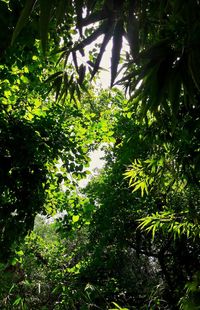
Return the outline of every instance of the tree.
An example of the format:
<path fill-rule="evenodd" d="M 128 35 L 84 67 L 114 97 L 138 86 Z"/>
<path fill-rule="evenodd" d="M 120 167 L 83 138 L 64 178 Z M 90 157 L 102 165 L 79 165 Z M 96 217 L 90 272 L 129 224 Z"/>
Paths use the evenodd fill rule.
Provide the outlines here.
<path fill-rule="evenodd" d="M 91 142 L 93 134 L 91 129 L 87 144 L 82 145 L 81 141 L 85 140 L 85 134 L 92 121 L 89 116 L 90 111 L 86 108 L 82 111 L 68 100 L 65 105 L 55 103 L 53 95 L 49 93 L 49 89 L 45 81 L 50 73 L 54 72 L 54 62 L 58 57 L 54 55 L 47 60 L 40 60 L 41 52 L 38 41 L 34 39 L 35 31 L 33 23 L 13 48 L 7 45 L 1 55 L 1 82 L 0 86 L 1 100 L 0 118 L 1 136 L 0 171 L 1 169 L 0 184 L 1 199 L 0 203 L 1 223 L 1 260 L 6 261 L 18 243 L 33 227 L 35 215 L 40 212 L 55 212 L 59 199 L 55 205 L 55 195 L 59 196 L 61 183 L 65 181 L 67 187 L 71 187 L 67 174 L 74 173 L 74 178 L 84 176 L 83 166 L 88 162 L 87 150 Z M 20 11 L 20 3 L 10 1 L 9 5 L 1 1 L 4 12 L 8 19 L 2 18 L 3 27 L 11 39 L 11 29 L 15 21 L 14 14 Z M 64 162 L 60 173 L 56 165 L 59 160 Z"/>
<path fill-rule="evenodd" d="M 80 35 L 78 43 L 74 41 L 69 28 L 67 40 L 62 34 L 63 43 L 60 47 L 61 59 L 66 63 L 70 53 L 72 54 L 75 66 L 79 77 L 77 81 L 69 78 L 65 70 L 53 76 L 54 85 L 61 98 L 67 92 L 80 94 L 81 88 L 85 89 L 84 80 L 86 69 L 83 63 L 78 64 L 76 54 L 83 51 L 86 46 L 104 34 L 104 38 L 96 57 L 91 53 L 88 65 L 92 67 L 91 74 L 92 78 L 99 69 L 100 62 L 106 46 L 112 37 L 113 43 L 111 66 L 111 84 L 113 85 L 117 74 L 123 35 L 128 39 L 130 46 L 130 52 L 127 59 L 123 64 L 127 72 L 121 82 L 129 88 L 133 104 L 141 104 L 141 117 L 145 116 L 148 110 L 154 114 L 159 126 L 167 126 L 169 138 L 176 139 L 175 134 L 177 125 L 184 117 L 183 126 L 183 136 L 181 140 L 188 141 L 188 151 L 184 155 L 182 150 L 186 145 L 180 146 L 181 150 L 179 157 L 187 170 L 198 165 L 198 141 L 198 96 L 199 92 L 198 81 L 198 51 L 199 25 L 198 21 L 199 7 L 198 1 L 193 0 L 181 2 L 177 0 L 173 2 L 169 1 L 150 2 L 134 1 L 122 1 L 78 1 L 70 2 L 60 1 L 60 6 L 56 3 L 47 4 L 46 9 L 43 5 L 43 1 L 27 1 L 24 9 L 19 19 L 13 35 L 14 42 L 28 19 L 34 4 L 34 15 L 30 18 L 34 19 L 38 14 L 41 21 L 39 27 L 43 51 L 46 52 L 48 33 L 52 35 L 57 21 L 57 30 L 66 25 L 76 28 Z M 59 14 L 61 6 L 63 6 L 62 15 Z M 191 178 L 192 172 L 188 171 Z M 75 18 L 71 19 L 73 13 Z M 85 10 L 85 17 L 82 16 Z"/>
<path fill-rule="evenodd" d="M 47 209 L 59 204 L 64 208 L 66 200 L 69 212 L 61 225 L 61 229 L 74 232 L 88 225 L 88 259 L 81 258 L 77 269 L 72 269 L 74 289 L 79 282 L 79 288 L 76 296 L 81 296 L 86 288 L 90 291 L 88 296 L 98 305 L 107 307 L 114 298 L 135 307 L 153 306 L 177 308 L 180 301 L 185 306 L 191 296 L 193 306 L 196 301 L 195 294 L 198 290 L 199 254 L 199 116 L 199 58 L 200 15 L 199 1 L 194 0 L 184 1 L 175 0 L 149 1 L 78 1 L 58 1 L 20 1 L 0 2 L 6 18 L 1 17 L 0 21 L 6 31 L 2 33 L 1 58 L 2 81 L 1 86 L 1 130 L 2 134 L 1 167 L 1 183 L 2 239 L 3 255 L 7 258 L 6 248 L 12 248 L 20 235 L 24 235 L 33 225 L 34 216 L 46 205 Z M 104 106 L 92 95 L 89 80 L 97 74 L 104 51 L 111 38 L 113 43 L 111 63 L 111 84 L 120 83 L 129 91 L 130 101 L 122 108 L 123 97 L 116 93 L 121 104 L 113 118 L 105 111 L 109 108 L 107 95 L 103 95 Z M 107 158 L 108 164 L 103 175 L 86 190 L 87 196 L 82 204 L 72 177 L 73 186 L 67 178 L 67 173 L 80 176 L 84 175 L 83 166 L 88 160 L 86 152 L 99 141 L 114 142 L 113 150 Z M 84 48 L 102 35 L 102 44 L 96 46 L 85 63 L 78 61 L 78 54 L 84 54 Z M 121 267 L 121 275 L 118 270 L 121 262 L 129 259 L 136 263 L 136 271 L 130 282 L 137 284 L 128 291 L 129 282 L 124 280 L 133 268 L 133 264 Z M 156 274 L 163 291 L 153 298 L 150 292 L 155 290 L 155 274 L 149 273 L 153 256 L 156 261 Z M 123 58 L 121 54 L 123 37 L 127 38 L 131 51 Z M 144 269 L 151 276 L 145 287 L 145 296 L 140 296 L 140 282 L 146 281 Z M 116 83 L 120 60 L 126 75 Z M 60 187 L 64 179 L 69 190 L 63 195 Z M 60 172 L 54 164 L 58 159 L 62 160 Z M 52 87 L 48 95 L 48 83 L 41 84 L 42 76 Z M 85 307 L 84 301 L 81 297 L 75 305 Z M 103 298 L 93 290 L 95 286 L 103 292 Z M 16 227 L 12 236 L 11 228 L 14 222 Z M 76 33 L 79 33 L 78 42 L 74 42 Z M 91 278 L 91 269 L 97 278 Z M 87 286 L 87 281 L 91 281 L 93 286 Z M 58 71 L 53 67 L 58 62 Z M 40 37 L 42 49 L 37 41 Z M 141 259 L 137 265 L 137 254 Z M 140 269 L 141 277 L 136 281 Z M 111 124 L 105 120 L 108 115 Z M 166 303 L 159 306 L 162 299 Z M 57 101 L 53 102 L 54 92 Z M 31 194 L 36 198 L 33 203 Z M 95 236 L 96 244 L 91 239 Z M 125 297 L 119 298 L 121 292 Z M 111 219 L 115 226 L 110 225 Z M 7 239 L 9 247 L 5 246 Z M 183 297 L 184 285 L 186 291 Z M 99 107 L 94 106 L 93 100 Z"/>
<path fill-rule="evenodd" d="M 151 126 L 146 126 L 144 121 L 142 125 L 136 111 L 131 118 L 124 105 L 125 111 L 119 112 L 118 122 L 115 123 L 114 137 L 120 141 L 108 156 L 108 163 L 104 173 L 95 181 L 89 185 L 86 192 L 92 203 L 96 206 L 97 210 L 94 214 L 89 230 L 89 242 L 88 251 L 90 255 L 87 264 L 83 266 L 82 280 L 90 283 L 98 288 L 109 301 L 113 299 L 130 307 L 142 308 L 147 304 L 158 305 L 161 309 L 167 305 L 172 308 L 176 308 L 179 300 L 182 296 L 182 290 L 188 279 L 192 277 L 198 270 L 199 266 L 198 262 L 199 252 L 198 242 L 199 238 L 198 219 L 196 223 L 199 194 L 199 189 L 184 184 L 181 171 L 176 171 L 176 154 L 173 145 L 171 150 L 169 143 L 167 152 L 165 142 L 160 137 L 160 130 L 152 121 Z M 135 160 L 134 167 L 137 173 L 134 188 L 137 189 L 133 192 L 128 187 L 127 180 L 122 177 L 131 160 Z M 112 290 L 112 281 L 116 281 L 115 287 L 116 291 Z M 193 238 L 192 229 L 198 233 Z M 148 179 L 147 186 L 142 187 Z M 139 230 L 143 224 L 145 229 Z M 163 215 L 163 221 L 158 217 Z M 141 226 L 141 217 L 144 218 Z M 144 193 L 141 197 L 140 190 Z M 147 274 L 149 279 L 144 279 Z M 142 175 L 140 169 L 144 169 Z M 145 221 L 149 224 L 145 227 Z"/>

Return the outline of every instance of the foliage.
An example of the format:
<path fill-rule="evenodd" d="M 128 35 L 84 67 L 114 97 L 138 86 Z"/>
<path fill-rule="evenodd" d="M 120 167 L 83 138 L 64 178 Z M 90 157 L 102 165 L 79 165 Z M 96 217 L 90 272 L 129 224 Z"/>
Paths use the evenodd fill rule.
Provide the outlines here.
<path fill-rule="evenodd" d="M 82 101 L 82 108 L 76 95 L 74 98 L 75 104 L 67 97 L 61 103 L 54 103 L 53 92 L 49 92 L 49 86 L 44 82 L 50 74 L 54 73 L 54 63 L 59 59 L 57 55 L 46 54 L 46 59 L 41 60 L 42 54 L 38 40 L 34 39 L 35 27 L 32 23 L 28 30 L 33 34 L 27 42 L 27 36 L 28 32 L 25 30 L 16 45 L 6 49 L 2 57 L 2 63 L 0 67 L 2 77 L 0 86 L 1 98 L 1 109 L 0 113 L 1 125 L 1 178 L 0 182 L 1 198 L 1 260 L 7 260 L 11 251 L 33 226 L 35 215 L 40 211 L 52 214 L 64 208 L 66 195 L 62 192 L 61 187 L 66 187 L 66 194 L 74 190 L 77 180 L 85 177 L 87 172 L 82 169 L 90 162 L 86 152 L 101 140 L 110 141 L 112 136 L 107 136 L 110 130 L 106 124 L 110 113 L 103 107 L 103 103 L 107 108 L 106 101 L 102 103 L 104 98 L 109 96 L 103 93 L 97 100 L 93 91 L 88 89 L 88 93 Z M 11 0 L 7 10 L 13 28 L 13 15 L 15 11 L 19 11 L 21 7 L 20 3 L 15 4 Z M 53 37 L 49 41 L 49 45 L 55 43 Z M 112 102 L 112 93 L 107 101 Z M 6 5 L 1 2 L 2 5 L 6 11 Z M 100 101 L 102 109 L 98 107 Z"/>
<path fill-rule="evenodd" d="M 159 230 L 163 233 L 167 232 L 167 234 L 172 233 L 172 236 L 175 238 L 185 235 L 189 238 L 194 238 L 199 237 L 199 226 L 193 222 L 189 222 L 189 220 L 186 216 L 185 212 L 181 212 L 177 215 L 172 213 L 168 211 L 169 212 L 166 212 L 156 213 L 151 216 L 146 217 L 139 220 L 141 222 L 139 226 L 138 227 L 142 229 L 144 229 L 148 232 L 152 231 L 152 235 L 153 239 L 155 236 L 155 232 Z"/>
<path fill-rule="evenodd" d="M 78 65 L 76 54 L 79 50 L 82 54 L 85 47 L 104 34 L 104 37 L 96 57 L 93 54 L 88 62 L 92 72 L 92 78 L 99 69 L 100 62 L 109 40 L 113 38 L 113 45 L 111 63 L 111 84 L 112 86 L 117 76 L 123 37 L 127 37 L 130 47 L 130 53 L 127 64 L 128 73 L 123 80 L 128 85 L 136 100 L 142 102 L 142 111 L 143 116 L 148 109 L 157 115 L 163 111 L 172 117 L 175 126 L 175 120 L 179 115 L 179 108 L 198 106 L 197 98 L 199 90 L 198 81 L 198 71 L 195 65 L 198 61 L 199 15 L 199 2 L 192 0 L 185 2 L 183 6 L 179 0 L 173 2 L 164 0 L 157 3 L 142 1 L 133 2 L 128 0 L 120 1 L 72 1 L 49 2 L 44 5 L 43 1 L 32 1 L 26 2 L 13 34 L 13 42 L 27 21 L 34 5 L 34 13 L 40 17 L 39 31 L 44 53 L 46 50 L 47 40 L 53 26 L 57 28 L 58 34 L 61 27 L 71 25 L 71 30 L 75 25 L 80 37 L 79 41 L 74 43 L 73 37 L 68 29 L 68 39 L 61 50 L 61 57 L 67 61 L 69 54 L 72 53 L 79 77 L 82 83 L 86 68 L 82 63 Z M 135 87 L 141 83 L 135 93 Z M 71 18 L 74 13 L 75 19 Z M 85 11 L 85 17 L 82 16 Z"/>
<path fill-rule="evenodd" d="M 194 0 L 128 1 L 89 1 L 1 0 L 0 69 L 1 73 L 0 88 L 0 204 L 1 288 L 1 307 L 9 309 L 13 307 L 27 309 L 36 307 L 40 309 L 108 309 L 114 307 L 118 309 L 190 309 L 199 307 L 199 260 L 200 256 L 199 237 L 199 165 L 200 161 L 199 150 L 199 46 L 200 26 L 199 22 L 200 2 Z M 113 42 L 111 61 L 111 85 L 120 84 L 130 93 L 128 102 L 119 90 L 98 91 L 92 87 L 91 81 L 100 69 L 103 54 L 111 38 Z M 78 182 L 89 174 L 89 152 L 104 144 L 106 165 L 101 173 L 82 190 Z M 60 212 L 62 216 L 51 224 L 38 219 L 32 232 L 36 214 L 43 213 L 50 218 Z M 123 57 L 123 38 L 128 40 L 130 51 Z M 89 44 L 93 44 L 88 56 L 83 57 Z M 120 70 L 124 70 L 123 78 L 118 77 Z"/>
<path fill-rule="evenodd" d="M 199 273 L 195 274 L 192 280 L 185 285 L 185 295 L 179 300 L 180 309 L 188 310 L 186 309 L 198 309 L 199 307 Z"/>
<path fill-rule="evenodd" d="M 109 310 L 118 310 L 116 309 L 123 310 L 129 310 L 126 308 L 121 308 L 117 303 L 113 302 L 113 305 L 117 308 L 113 308 Z"/>
<path fill-rule="evenodd" d="M 8 266 L 3 279 L 9 281 L 8 274 L 9 272 L 13 282 L 6 284 L 12 287 L 6 291 L 4 285 L 4 291 L 0 294 L 4 294 L 2 299 L 1 307 L 8 309 L 15 305 L 20 304 L 21 309 L 28 309 L 36 307 L 43 309 L 51 309 L 56 302 L 59 295 L 58 293 L 53 293 L 55 283 L 56 279 L 61 280 L 65 271 L 62 266 L 66 263 L 64 256 L 66 246 L 59 237 L 55 230 L 55 223 L 45 223 L 45 220 L 37 216 L 35 230 L 28 236 L 27 236 L 20 250 L 16 251 L 16 258 L 13 264 L 13 269 L 8 271 Z"/>

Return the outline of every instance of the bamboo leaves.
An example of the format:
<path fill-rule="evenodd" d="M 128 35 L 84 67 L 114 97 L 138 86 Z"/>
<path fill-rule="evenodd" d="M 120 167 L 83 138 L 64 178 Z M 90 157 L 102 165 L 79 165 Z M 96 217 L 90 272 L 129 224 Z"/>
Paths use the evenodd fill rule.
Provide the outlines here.
<path fill-rule="evenodd" d="M 48 36 L 48 29 L 50 21 L 51 15 L 51 10 L 53 5 L 53 1 L 51 0 L 39 0 L 40 6 L 40 17 L 39 21 L 40 29 L 40 35 L 42 47 L 44 54 L 45 54 L 47 46 Z"/>
<path fill-rule="evenodd" d="M 135 61 L 137 61 L 138 56 L 139 52 L 139 22 L 136 17 L 134 13 L 134 8 L 132 3 L 131 2 L 130 0 L 129 9 L 127 24 L 127 38 L 129 43 L 132 56 Z"/>
<path fill-rule="evenodd" d="M 140 160 L 135 160 L 131 167 L 123 174 L 126 176 L 124 177 L 129 179 L 129 186 L 132 187 L 133 187 L 133 192 L 138 191 L 136 190 L 141 190 L 141 196 L 143 197 L 145 193 L 148 194 L 148 187 L 149 183 L 151 183 L 149 176 L 146 174 L 144 169 Z"/>
<path fill-rule="evenodd" d="M 74 73 L 72 73 L 70 77 L 66 70 L 57 72 L 56 73 L 51 75 L 46 81 L 52 83 L 51 88 L 55 93 L 55 99 L 59 101 L 61 100 L 65 101 L 66 98 L 69 94 L 69 98 L 75 102 L 77 102 L 76 98 L 81 99 L 81 89 L 82 89 L 86 90 L 84 86 L 84 80 L 86 68 L 83 64 L 78 68 L 78 78 L 76 77 Z"/>
<path fill-rule="evenodd" d="M 43 51 L 45 54 L 47 47 L 48 35 L 49 31 L 49 27 L 51 19 L 54 15 L 54 10 L 56 13 L 57 26 L 61 24 L 65 15 L 68 11 L 69 9 L 69 5 L 68 1 L 64 0 L 60 0 L 58 4 L 55 5 L 55 2 L 52 0 L 27 0 L 19 18 L 19 19 L 13 33 L 11 43 L 13 44 L 21 31 L 27 22 L 31 14 L 34 7 L 36 7 L 35 11 L 38 12 L 37 11 L 39 7 L 39 24 L 38 28 L 40 35 L 41 43 Z"/>
<path fill-rule="evenodd" d="M 83 6 L 84 8 L 83 4 L 83 0 L 76 0 L 75 3 L 75 9 L 77 17 L 77 28 L 79 31 L 80 36 L 82 37 L 82 16 Z"/>
<path fill-rule="evenodd" d="M 122 46 L 122 41 L 124 32 L 123 25 L 123 21 L 120 19 L 117 23 L 114 31 L 113 38 L 112 58 L 111 61 L 111 86 L 113 86 L 115 79 L 117 75 L 117 71 L 120 59 L 120 54 Z"/>
<path fill-rule="evenodd" d="M 24 26 L 27 22 L 34 5 L 35 4 L 37 0 L 27 0 L 20 16 L 16 26 L 13 33 L 11 44 L 13 44 L 19 34 Z"/>
<path fill-rule="evenodd" d="M 96 59 L 91 76 L 92 79 L 96 73 L 99 69 L 100 63 L 106 47 L 112 36 L 113 29 L 111 26 L 109 30 L 109 25 L 107 22 L 107 26 L 105 30 L 106 30 L 105 32 L 103 41 L 101 45 L 100 50 Z"/>
<path fill-rule="evenodd" d="M 71 52 L 73 55 L 73 61 L 75 58 L 74 53 L 78 51 L 82 53 L 86 47 L 100 38 L 100 36 L 104 35 L 104 37 L 91 71 L 91 78 L 93 78 L 99 69 L 100 63 L 106 48 L 110 40 L 113 38 L 113 43 L 111 63 L 111 85 L 112 87 L 118 73 L 118 66 L 119 66 L 123 37 L 125 33 L 124 29 L 125 19 L 124 11 L 125 1 L 104 1 L 101 5 L 97 5 L 97 1 L 89 1 L 85 2 L 81 0 L 76 0 L 72 2 L 66 0 L 62 0 L 56 3 L 52 0 L 49 1 L 45 0 L 28 0 L 25 5 L 13 34 L 12 42 L 14 42 L 27 21 L 32 11 L 34 5 L 37 1 L 36 12 L 39 16 L 39 30 L 42 48 L 45 55 L 47 49 L 48 37 L 51 21 L 53 25 L 53 18 L 55 17 L 57 26 L 67 23 L 67 19 L 66 17 L 68 13 L 76 16 L 76 18 L 72 21 L 75 22 L 80 35 L 78 43 L 74 43 L 70 48 L 69 45 L 62 47 L 60 60 L 65 59 Z M 83 28 L 93 25 L 88 32 L 90 34 L 83 36 Z M 133 42 L 132 30 L 131 26 L 127 33 Z M 74 62 L 77 72 L 79 71 L 77 62 Z M 84 8 L 87 16 L 83 17 Z M 82 83 L 82 78 L 79 79 Z"/>
<path fill-rule="evenodd" d="M 61 24 L 63 21 L 64 17 L 66 13 L 66 9 L 68 4 L 67 2 L 69 1 L 66 0 L 60 0 L 56 8 L 56 14 L 57 26 Z"/>
<path fill-rule="evenodd" d="M 93 31 L 91 35 L 86 38 L 79 43 L 74 45 L 74 47 L 72 47 L 71 52 L 74 51 L 80 50 L 84 48 L 88 45 L 95 41 L 100 36 L 105 33 L 107 24 L 104 21 L 104 23 L 100 25 L 101 26 Z"/>
<path fill-rule="evenodd" d="M 200 63 L 199 52 L 199 48 L 194 48 L 191 52 L 188 57 L 188 63 L 189 71 L 190 73 L 195 86 L 199 92 L 200 90 L 200 80 L 199 67 Z"/>
<path fill-rule="evenodd" d="M 200 236 L 200 232 L 199 225 L 195 223 L 195 222 L 188 218 L 188 216 L 187 212 L 183 212 L 179 214 L 172 213 L 171 211 L 164 211 L 162 212 L 156 212 L 156 213 L 146 217 L 139 219 L 138 222 L 140 223 L 138 227 L 142 230 L 152 234 L 152 238 L 154 241 L 155 235 L 156 233 L 161 232 L 165 235 L 172 235 L 174 240 L 183 236 L 185 236 L 194 240 Z"/>

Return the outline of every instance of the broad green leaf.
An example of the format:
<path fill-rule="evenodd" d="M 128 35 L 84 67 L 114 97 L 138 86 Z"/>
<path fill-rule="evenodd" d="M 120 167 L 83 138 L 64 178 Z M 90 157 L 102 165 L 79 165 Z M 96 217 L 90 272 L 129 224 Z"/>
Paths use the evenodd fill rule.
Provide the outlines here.
<path fill-rule="evenodd" d="M 80 215 L 73 215 L 72 218 L 73 223 L 74 223 L 78 222 L 80 217 L 78 216 Z"/>

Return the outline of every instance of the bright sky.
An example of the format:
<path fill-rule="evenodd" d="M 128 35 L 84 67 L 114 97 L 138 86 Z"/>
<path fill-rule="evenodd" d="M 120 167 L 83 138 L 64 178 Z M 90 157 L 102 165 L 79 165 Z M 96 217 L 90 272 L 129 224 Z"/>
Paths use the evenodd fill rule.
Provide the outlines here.
<path fill-rule="evenodd" d="M 89 167 L 90 172 L 91 170 L 91 175 L 88 175 L 87 178 L 83 179 L 84 180 L 79 181 L 79 186 L 81 187 L 85 187 L 92 177 L 98 174 L 98 170 L 103 168 L 105 164 L 105 160 L 101 157 L 104 157 L 105 153 L 104 152 L 101 148 L 98 149 L 93 151 L 89 153 L 89 157 L 91 158 L 90 166 Z"/>
<path fill-rule="evenodd" d="M 101 61 L 100 66 L 106 70 L 102 70 L 99 72 L 100 86 L 103 88 L 108 88 L 110 85 L 110 66 L 111 56 L 112 46 L 112 42 L 110 41 L 107 46 Z"/>
<path fill-rule="evenodd" d="M 99 73 L 99 78 L 97 82 L 94 86 L 98 87 L 98 86 L 104 89 L 109 88 L 110 86 L 111 74 L 110 70 L 111 64 L 112 44 L 112 40 L 110 40 L 110 41 L 107 45 L 103 55 L 102 58 L 100 65 L 99 66 L 106 70 L 100 70 Z M 81 180 L 78 184 L 82 187 L 86 186 L 91 177 L 95 175 L 97 172 L 98 169 L 102 169 L 106 161 L 101 158 L 104 157 L 104 151 L 103 151 L 99 148 L 100 149 L 94 151 L 89 154 L 91 161 L 89 169 L 92 173 L 92 174 L 88 176 L 85 180 Z M 94 43 L 89 45 L 85 47 L 84 52 L 85 50 L 85 55 L 83 58 L 78 52 L 77 55 L 77 60 L 79 64 L 83 63 L 85 64 L 89 58 L 89 54 L 90 50 L 94 48 L 96 42 L 97 43 L 101 43 L 103 39 L 103 36 L 100 36 Z M 124 38 L 122 48 L 123 52 L 129 51 L 129 47 Z M 122 71 L 117 78 L 117 80 L 123 77 L 123 71 Z M 79 38 L 79 34 L 76 34 L 74 38 L 75 40 Z M 119 63 L 119 69 L 121 65 Z M 120 88 L 122 87 L 116 86 Z"/>
<path fill-rule="evenodd" d="M 101 67 L 105 69 L 106 70 L 100 70 L 99 75 L 99 80 L 98 85 L 103 88 L 105 89 L 110 87 L 110 83 L 111 75 L 110 71 L 111 61 L 112 45 L 112 41 L 110 41 L 107 46 L 101 61 L 100 66 Z M 93 173 L 90 175 L 85 179 L 79 182 L 80 187 L 83 187 L 87 185 L 92 176 L 96 175 L 98 173 L 98 169 L 102 169 L 105 164 L 105 160 L 102 159 L 105 155 L 104 151 L 99 148 L 99 149 L 89 153 L 89 155 L 91 159 L 89 170 Z M 90 45 L 85 48 L 85 59 L 88 59 L 89 52 L 93 47 L 93 45 Z M 123 46 L 122 48 L 124 52 L 129 50 L 128 44 L 123 39 Z M 122 78 L 123 74 L 123 70 L 119 75 L 117 79 L 118 79 Z M 102 37 L 96 41 L 96 43 L 100 43 L 102 41 Z M 120 69 L 120 64 L 119 67 Z"/>
<path fill-rule="evenodd" d="M 110 87 L 110 81 L 111 75 L 110 71 L 111 61 L 112 45 L 112 41 L 110 41 L 107 46 L 103 56 L 102 59 L 100 66 L 107 70 L 103 71 L 105 70 L 101 70 L 99 76 L 100 80 L 100 84 L 103 88 L 107 88 Z M 123 39 L 122 51 L 124 52 L 129 51 L 129 47 L 125 39 Z M 123 70 L 116 79 L 118 80 L 123 77 Z M 121 66 L 120 63 L 118 68 L 122 67 Z M 121 88 L 122 87 L 117 86 L 117 87 Z"/>
<path fill-rule="evenodd" d="M 110 83 L 111 75 L 110 70 L 111 64 L 112 44 L 112 40 L 110 40 L 106 47 L 106 48 L 102 57 L 100 65 L 104 70 L 99 70 L 99 79 L 97 83 L 97 87 L 98 86 L 105 89 L 110 87 Z M 81 62 L 82 63 L 86 64 L 88 59 L 89 59 L 89 52 L 94 48 L 96 43 L 101 44 L 103 39 L 103 35 L 101 35 L 95 42 L 89 45 L 84 48 L 85 56 L 81 56 L 79 52 L 77 55 L 77 60 L 80 66 Z M 129 47 L 127 42 L 124 38 L 123 40 L 122 49 L 123 52 L 129 51 Z M 79 36 L 77 33 L 74 37 L 74 41 L 78 40 Z M 121 72 L 117 78 L 118 79 L 122 78 L 123 74 L 123 72 Z M 119 69 L 121 65 L 119 63 Z"/>

